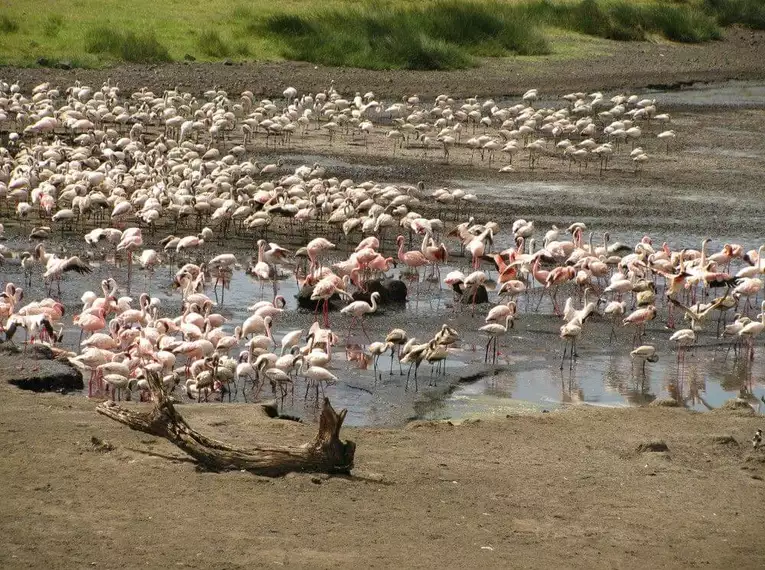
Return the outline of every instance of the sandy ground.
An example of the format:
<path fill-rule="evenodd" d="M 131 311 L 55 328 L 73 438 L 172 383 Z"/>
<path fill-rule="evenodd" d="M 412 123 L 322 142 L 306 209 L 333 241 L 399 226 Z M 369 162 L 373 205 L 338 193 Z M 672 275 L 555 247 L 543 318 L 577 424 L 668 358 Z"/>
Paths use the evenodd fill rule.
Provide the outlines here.
<path fill-rule="evenodd" d="M 330 567 L 471 567 L 670 568 L 691 566 L 761 568 L 765 565 L 762 543 L 765 452 L 751 452 L 750 438 L 763 419 L 724 411 L 702 414 L 672 409 L 606 410 L 580 409 L 462 425 L 415 424 L 401 430 L 344 429 L 343 436 L 357 442 L 356 467 L 351 478 L 297 475 L 269 481 L 244 473 L 199 473 L 175 448 L 94 414 L 94 403 L 77 397 L 22 392 L 0 384 L 0 478 L 5 488 L 0 501 L 0 568 L 162 567 L 236 568 L 245 566 Z M 502 60 L 468 72 L 433 74 L 314 69 L 306 64 L 268 64 L 247 66 L 193 65 L 96 71 L 0 70 L 1 77 L 21 80 L 25 87 L 45 79 L 65 85 L 77 78 L 90 83 L 119 75 L 124 90 L 146 85 L 160 89 L 174 78 L 183 87 L 222 85 L 232 91 L 250 88 L 261 94 L 276 94 L 289 83 L 309 90 L 334 78 L 339 90 L 372 89 L 384 94 L 451 92 L 456 95 L 518 93 L 533 85 L 556 92 L 574 89 L 636 88 L 689 81 L 765 78 L 765 34 L 735 29 L 721 42 L 700 46 L 608 43 L 608 54 L 587 60 L 524 63 Z M 735 218 L 763 219 L 751 206 L 761 188 L 762 142 L 755 134 L 765 122 L 761 111 L 715 109 L 698 116 L 683 116 L 682 131 L 699 130 L 701 140 L 680 140 L 678 151 L 713 147 L 721 135 L 735 153 L 685 153 L 657 158 L 638 181 L 627 164 L 614 168 L 607 183 L 638 186 L 651 197 L 666 229 L 674 227 L 661 198 L 664 187 L 673 188 L 671 208 L 692 207 L 696 219 L 715 215 L 715 200 L 727 202 L 723 231 L 734 231 Z M 259 418 L 250 406 L 212 404 L 182 408 L 194 426 L 218 438 L 239 441 L 300 443 L 312 439 L 316 426 Z M 364 161 L 394 177 L 457 177 L 470 170 L 473 179 L 497 180 L 496 169 L 468 165 L 466 153 L 448 167 L 435 158 L 422 162 L 415 153 L 392 159 L 381 143 Z M 519 179 L 552 181 L 579 176 L 583 184 L 596 185 L 601 180 L 593 171 L 573 175 L 550 159 L 542 173 L 523 173 Z M 603 215 L 594 199 L 574 212 L 560 200 L 544 215 Z M 657 438 L 666 441 L 669 452 L 637 452 L 638 444 Z M 334 155 L 361 155 L 365 151 L 356 147 L 309 150 Z M 109 441 L 112 451 L 93 450 L 93 436 Z M 745 196 L 744 207 L 725 194 L 731 188 Z M 678 216 L 676 228 L 688 224 L 686 216 Z M 622 199 L 625 209 L 641 198 Z"/>
<path fill-rule="evenodd" d="M 169 444 L 129 430 L 94 413 L 92 403 L 79 398 L 28 394 L 0 385 L 3 499 L 0 517 L 4 546 L 0 553 L 2 568 L 171 567 L 223 568 L 266 567 L 420 567 L 633 568 L 720 567 L 763 568 L 765 558 L 761 537 L 765 516 L 761 507 L 765 494 L 765 451 L 752 453 L 749 438 L 763 419 L 731 412 L 695 414 L 673 409 L 607 410 L 584 409 L 460 425 L 417 423 L 398 431 L 347 429 L 342 435 L 357 442 L 356 468 L 351 477 L 319 477 L 303 474 L 268 480 L 237 472 L 220 474 L 200 472 Z M 311 440 L 315 427 L 256 417 L 253 407 L 214 404 L 182 407 L 190 422 L 205 433 L 244 444 L 252 440 L 295 444 Z M 639 443 L 664 439 L 669 452 L 638 452 Z M 114 447 L 111 451 L 96 450 L 90 440 L 94 435 Z"/>

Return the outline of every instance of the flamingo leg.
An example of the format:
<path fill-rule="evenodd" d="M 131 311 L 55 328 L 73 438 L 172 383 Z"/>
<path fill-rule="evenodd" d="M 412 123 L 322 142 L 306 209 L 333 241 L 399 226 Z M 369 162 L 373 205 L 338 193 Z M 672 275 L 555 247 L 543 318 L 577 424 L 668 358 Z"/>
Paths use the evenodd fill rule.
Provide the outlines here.
<path fill-rule="evenodd" d="M 348 328 L 347 343 L 350 339 L 350 335 L 354 325 L 356 318 L 357 317 L 353 316 L 350 323 L 349 330 Z"/>
<path fill-rule="evenodd" d="M 365 336 L 368 341 L 372 341 L 371 340 L 365 328 L 363 318 L 360 318 L 359 320 L 362 330 L 363 331 Z"/>
<path fill-rule="evenodd" d="M 568 342 L 567 338 L 564 342 L 564 349 L 561 360 L 560 366 L 560 370 L 563 370 L 563 364 L 565 360 L 566 355 L 568 346 Z"/>

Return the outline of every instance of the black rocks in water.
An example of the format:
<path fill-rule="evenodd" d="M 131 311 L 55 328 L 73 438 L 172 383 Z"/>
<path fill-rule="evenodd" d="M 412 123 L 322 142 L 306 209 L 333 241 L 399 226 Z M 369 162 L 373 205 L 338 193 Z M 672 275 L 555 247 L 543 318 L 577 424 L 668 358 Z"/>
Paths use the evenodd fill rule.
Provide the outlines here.
<path fill-rule="evenodd" d="M 406 285 L 403 281 L 396 279 L 386 279 L 384 280 L 376 279 L 365 282 L 365 291 L 357 291 L 352 294 L 353 300 L 360 300 L 371 304 L 371 295 L 375 292 L 379 293 L 378 304 L 383 305 L 405 303 L 407 299 L 408 290 Z"/>
<path fill-rule="evenodd" d="M 482 285 L 465 289 L 463 289 L 461 283 L 458 282 L 451 285 L 460 302 L 464 304 L 483 304 L 489 302 L 488 293 L 486 287 Z"/>

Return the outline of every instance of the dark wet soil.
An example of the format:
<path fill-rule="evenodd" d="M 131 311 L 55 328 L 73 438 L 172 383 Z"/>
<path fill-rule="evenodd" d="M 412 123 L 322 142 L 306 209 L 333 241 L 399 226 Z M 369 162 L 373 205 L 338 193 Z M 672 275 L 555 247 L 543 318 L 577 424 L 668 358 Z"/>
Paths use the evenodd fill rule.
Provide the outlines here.
<path fill-rule="evenodd" d="M 619 42 L 603 40 L 596 45 L 598 55 L 487 59 L 477 68 L 447 72 L 378 71 L 320 66 L 303 62 L 275 62 L 226 65 L 222 63 L 183 63 L 163 65 L 125 65 L 99 70 L 76 69 L 68 70 L 36 68 L 0 68 L 0 77 L 19 81 L 26 91 L 43 80 L 66 86 L 78 80 L 86 84 L 99 84 L 109 78 L 127 92 L 145 87 L 157 91 L 177 86 L 182 89 L 198 92 L 216 85 L 232 93 L 250 90 L 257 96 L 278 97 L 287 86 L 294 86 L 300 92 L 314 92 L 327 88 L 333 80 L 337 91 L 345 93 L 373 91 L 378 97 L 399 97 L 403 94 L 418 94 L 429 98 L 444 92 L 456 97 L 517 95 L 532 87 L 553 92 L 679 87 L 697 82 L 717 82 L 735 79 L 765 79 L 765 32 L 739 28 L 726 29 L 723 41 L 695 45 L 664 42 Z"/>

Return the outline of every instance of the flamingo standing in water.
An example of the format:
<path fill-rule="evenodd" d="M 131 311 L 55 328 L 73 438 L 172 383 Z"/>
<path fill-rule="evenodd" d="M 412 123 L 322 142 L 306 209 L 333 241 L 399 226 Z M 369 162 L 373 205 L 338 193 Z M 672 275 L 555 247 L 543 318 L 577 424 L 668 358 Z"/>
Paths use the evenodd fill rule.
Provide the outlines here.
<path fill-rule="evenodd" d="M 486 229 L 467 243 L 466 248 L 471 254 L 473 270 L 477 270 L 479 267 L 481 258 L 484 254 L 486 250 L 486 245 L 487 241 L 492 243 L 493 237 L 492 229 L 487 227 Z"/>
<path fill-rule="evenodd" d="M 400 374 L 404 375 L 401 367 L 401 347 L 409 341 L 407 331 L 399 328 L 394 328 L 386 335 L 385 342 L 390 345 L 391 354 L 389 375 L 392 375 L 392 370 L 394 354 L 398 351 Z"/>
<path fill-rule="evenodd" d="M 370 339 L 364 327 L 363 320 L 363 315 L 374 313 L 378 307 L 377 303 L 380 297 L 380 292 L 373 292 L 371 295 L 371 305 L 365 301 L 355 301 L 344 307 L 341 311 L 342 314 L 349 314 L 353 316 L 349 328 L 348 335 L 348 339 L 350 338 L 350 334 L 357 319 L 360 322 L 362 330 L 369 341 Z"/>
<path fill-rule="evenodd" d="M 148 279 L 148 281 L 147 292 L 150 292 L 151 284 L 156 266 L 161 263 L 161 259 L 156 251 L 152 249 L 143 250 L 139 258 L 139 261 L 143 269 L 148 272 L 148 277 L 145 281 L 145 286 Z"/>
<path fill-rule="evenodd" d="M 573 367 L 574 359 L 577 355 L 575 350 L 576 342 L 582 331 L 582 322 L 575 320 L 562 325 L 560 329 L 560 336 L 564 341 L 564 349 L 561 360 L 560 369 L 563 370 L 563 364 L 565 360 L 568 345 L 570 344 L 570 351 L 569 355 L 570 363 L 570 371 Z"/>
<path fill-rule="evenodd" d="M 132 262 L 133 252 L 143 245 L 142 233 L 140 228 L 128 228 L 123 232 L 121 240 L 117 246 L 116 251 L 127 251 L 127 266 L 128 270 L 127 281 L 127 291 L 129 295 L 132 272 Z"/>
<path fill-rule="evenodd" d="M 656 363 L 659 359 L 655 347 L 651 345 L 642 345 L 630 352 L 631 357 L 633 361 L 638 360 L 642 361 L 642 373 L 645 377 L 645 372 L 646 362 Z"/>
<path fill-rule="evenodd" d="M 252 274 L 254 274 L 260 282 L 260 296 L 262 299 L 263 291 L 264 281 L 269 280 L 272 278 L 271 268 L 268 263 L 263 260 L 266 242 L 262 239 L 258 241 L 258 255 L 257 262 L 251 269 Z M 274 295 L 276 295 L 277 289 L 275 275 L 273 275 L 273 279 Z"/>
<path fill-rule="evenodd" d="M 369 345 L 369 351 L 373 359 L 373 366 L 375 378 L 375 386 L 378 379 L 378 363 L 380 356 L 386 352 L 390 348 L 393 354 L 393 344 L 389 342 L 374 342 Z M 379 374 L 382 376 L 382 373 Z"/>
<path fill-rule="evenodd" d="M 653 305 L 639 309 L 633 312 L 623 320 L 623 326 L 631 325 L 635 325 L 636 327 L 635 335 L 633 340 L 634 346 L 637 346 L 640 339 L 644 334 L 645 324 L 655 318 L 657 313 L 657 308 Z"/>
<path fill-rule="evenodd" d="M 398 253 L 397 258 L 410 268 L 414 269 L 417 280 L 417 293 L 419 293 L 419 275 L 418 268 L 428 264 L 428 261 L 421 251 L 404 251 L 404 244 L 405 238 L 401 235 L 397 236 Z"/>
<path fill-rule="evenodd" d="M 324 238 L 320 237 L 312 240 L 306 245 L 307 254 L 311 262 L 309 272 L 319 267 L 319 255 L 327 250 L 336 248 L 334 243 L 330 242 Z"/>
<path fill-rule="evenodd" d="M 90 273 L 92 270 L 88 264 L 76 256 L 63 259 L 55 257 L 51 257 L 46 264 L 46 271 L 43 275 L 44 280 L 50 278 L 48 294 L 50 295 L 54 279 L 57 284 L 59 298 L 61 294 L 60 282 L 63 274 L 69 272 L 73 271 L 82 275 Z"/>
<path fill-rule="evenodd" d="M 493 352 L 492 363 L 496 364 L 498 349 L 497 343 L 500 336 L 504 336 L 511 327 L 514 316 L 514 313 L 508 313 L 505 318 L 505 324 L 493 323 L 488 324 L 480 328 L 479 331 L 487 333 L 489 336 L 489 340 L 486 345 L 485 354 L 485 362 L 488 362 L 489 347 L 493 344 Z"/>
<path fill-rule="evenodd" d="M 762 333 L 765 328 L 765 301 L 762 301 L 761 308 L 760 321 L 753 321 L 743 327 L 738 333 L 738 337 L 748 339 L 750 360 L 754 360 L 754 339 Z"/>
<path fill-rule="evenodd" d="M 687 347 L 696 343 L 696 332 L 692 329 L 682 329 L 677 331 L 670 337 L 670 341 L 677 342 L 678 346 L 678 356 L 677 354 L 678 366 L 680 369 L 680 376 L 682 377 L 685 364 L 685 354 L 687 350 Z"/>

